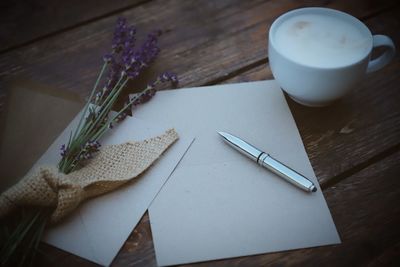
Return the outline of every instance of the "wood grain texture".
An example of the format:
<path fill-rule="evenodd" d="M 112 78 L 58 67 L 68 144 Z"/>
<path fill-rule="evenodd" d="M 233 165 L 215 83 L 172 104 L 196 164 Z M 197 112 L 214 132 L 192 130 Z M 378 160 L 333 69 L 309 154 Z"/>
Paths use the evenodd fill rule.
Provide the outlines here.
<path fill-rule="evenodd" d="M 400 144 L 400 92 L 399 88 L 400 80 L 400 57 L 398 53 L 393 62 L 380 71 L 367 76 L 361 85 L 350 93 L 347 97 L 331 106 L 324 108 L 309 108 L 299 105 L 287 97 L 288 102 L 300 132 L 308 154 L 320 183 L 324 186 L 330 179 L 345 175 L 354 168 L 355 170 L 370 160 L 379 160 L 379 155 Z M 368 19 L 365 22 L 374 33 L 382 33 L 392 37 L 397 47 L 400 47 L 400 32 L 397 30 L 400 26 L 398 18 L 400 14 L 400 9 L 396 8 Z M 272 79 L 272 74 L 268 64 L 263 64 L 226 81 L 226 83 L 255 80 Z"/>
<path fill-rule="evenodd" d="M 6 50 L 45 36 L 80 24 L 117 11 L 134 6 L 144 0 L 115 0 L 111 1 L 105 0 L 88 0 L 84 1 L 78 0 L 61 1 L 41 0 L 6 0 L 1 2 L 0 6 L 1 10 L 0 23 L 0 51 Z"/>
<path fill-rule="evenodd" d="M 266 58 L 266 33 L 272 21 L 282 13 L 294 8 L 310 5 L 322 5 L 347 11 L 359 17 L 369 16 L 392 5 L 392 1 L 368 1 L 356 0 L 351 7 L 346 0 L 330 1 L 293 1 L 288 0 L 276 1 L 245 1 L 234 0 L 230 1 L 204 1 L 199 8 L 197 1 L 153 1 L 118 14 L 126 17 L 137 25 L 141 34 L 157 27 L 162 28 L 165 32 L 160 45 L 163 50 L 151 72 L 157 73 L 166 70 L 174 71 L 179 74 L 181 86 L 197 86 L 212 83 L 230 76 L 239 70 Z M 26 47 L 14 50 L 0 56 L 0 80 L 17 79 L 31 79 L 62 90 L 74 91 L 84 95 L 89 91 L 100 67 L 102 55 L 109 49 L 111 37 L 117 15 L 99 20 L 46 39 L 34 43 Z"/>
<path fill-rule="evenodd" d="M 345 11 L 365 20 L 375 33 L 383 33 L 393 36 L 399 48 L 399 10 L 392 7 L 398 4 L 391 1 L 288 1 L 245 1 L 233 0 L 229 1 L 164 1 L 152 1 L 117 14 L 101 18 L 0 55 L 0 86 L 7 86 L 7 82 L 16 79 L 37 81 L 57 89 L 76 92 L 83 96 L 87 94 L 100 67 L 101 56 L 108 50 L 116 16 L 124 15 L 137 25 L 142 36 L 144 32 L 159 27 L 165 32 L 161 40 L 162 54 L 151 70 L 152 74 L 169 69 L 179 74 L 182 87 L 272 78 L 271 73 L 265 66 L 267 61 L 266 48 L 266 32 L 273 20 L 285 11 L 302 6 L 327 6 Z M 344 178 L 372 163 L 381 160 L 384 153 L 399 144 L 400 117 L 399 104 L 399 55 L 392 64 L 379 73 L 372 75 L 346 99 L 328 108 L 320 109 L 304 108 L 288 100 L 316 173 L 322 183 L 326 184 L 336 177 Z M 398 222 L 398 209 L 392 204 L 398 202 L 398 182 L 392 176 L 400 170 L 395 166 L 399 158 L 397 154 L 344 180 L 326 191 L 328 202 L 345 244 L 335 247 L 328 247 L 211 262 L 214 266 L 307 265 L 321 265 L 330 263 L 324 257 L 339 265 L 366 265 L 376 266 L 387 263 L 399 251 L 398 232 L 393 226 Z M 156 266 L 148 216 L 146 213 L 114 261 L 115 266 Z M 39 261 L 41 266 L 94 266 L 94 264 L 54 248 L 45 246 L 52 259 Z M 375 192 L 377 179 L 386 179 Z M 209 266 L 210 262 L 198 265 Z M 379 176 L 377 172 L 382 172 L 384 176 Z M 390 11 L 381 13 L 391 7 Z M 398 239 L 393 242 L 392 236 Z"/>
<path fill-rule="evenodd" d="M 150 223 L 148 212 L 146 212 L 138 225 L 132 233 L 122 248 L 120 252 L 114 260 L 111 266 L 157 266 L 155 255 L 154 247 L 151 234 Z"/>

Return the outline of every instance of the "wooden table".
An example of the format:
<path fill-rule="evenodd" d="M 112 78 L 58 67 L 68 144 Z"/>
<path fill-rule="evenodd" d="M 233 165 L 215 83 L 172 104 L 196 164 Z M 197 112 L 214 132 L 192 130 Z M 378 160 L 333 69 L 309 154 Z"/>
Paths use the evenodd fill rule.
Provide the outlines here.
<path fill-rule="evenodd" d="M 199 1 L 97 0 L 82 1 L 74 0 L 64 1 L 32 0 L 28 1 L 5 1 L 1 3 L 0 66 L 1 87 L 7 88 L 9 80 L 26 79 L 43 83 L 54 89 L 78 93 L 82 98 L 87 95 L 100 66 L 101 57 L 109 48 L 116 17 L 123 16 L 136 25 L 142 34 L 159 27 L 165 32 L 161 39 L 162 51 L 151 71 L 157 73 L 168 70 L 178 73 L 181 87 L 198 86 L 269 79 L 273 78 L 268 64 L 267 47 L 267 32 L 273 20 L 286 11 L 303 6 L 322 6 L 338 9 L 352 14 L 368 25 L 372 32 L 390 35 L 400 49 L 400 5 L 395 1 L 385 0 L 365 1 L 361 0 L 313 1 L 249 1 L 231 0 Z M 339 245 L 304 249 L 195 264 L 202 266 L 383 266 L 400 263 L 400 66 L 398 54 L 394 61 L 381 71 L 370 76 L 346 98 L 329 107 L 323 108 L 305 108 L 288 99 L 289 105 L 301 134 L 306 149 L 325 196 L 343 243 Z M 148 217 L 146 213 L 113 262 L 113 266 L 155 266 L 156 263 Z M 92 263 L 52 247 L 43 245 L 44 250 L 49 256 L 47 260 L 39 257 L 37 265 L 62 266 L 92 266 Z"/>

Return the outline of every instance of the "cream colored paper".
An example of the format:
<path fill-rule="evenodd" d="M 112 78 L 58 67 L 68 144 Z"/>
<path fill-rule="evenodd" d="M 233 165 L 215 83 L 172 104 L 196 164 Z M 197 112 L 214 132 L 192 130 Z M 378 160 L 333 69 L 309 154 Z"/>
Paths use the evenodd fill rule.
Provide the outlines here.
<path fill-rule="evenodd" d="M 52 245 L 102 265 L 110 265 L 119 250 L 147 209 L 153 199 L 167 179 L 191 143 L 193 139 L 186 135 L 182 135 L 179 140 L 166 151 L 144 175 L 114 191 L 87 201 L 76 209 L 71 216 L 46 231 L 44 241 Z M 135 118 L 127 117 L 125 121 L 117 126 L 102 139 L 102 145 L 120 144 L 132 140 L 142 140 L 160 135 L 168 129 L 164 126 L 151 124 Z M 38 161 L 35 165 L 56 165 L 60 159 L 59 148 L 64 142 L 68 141 L 69 134 L 80 118 L 78 114 L 75 118 Z"/>
<path fill-rule="evenodd" d="M 174 127 L 181 133 L 193 132 L 197 138 L 176 169 L 149 208 L 151 226 L 158 265 L 170 265 L 249 255 L 300 248 L 340 243 L 340 239 L 308 158 L 296 126 L 283 94 L 275 81 L 254 82 L 159 92 L 151 101 L 135 111 L 135 117 L 158 123 L 165 123 Z M 240 137 L 262 149 L 284 163 L 310 178 L 318 186 L 318 191 L 312 194 L 304 192 L 251 161 L 224 143 L 216 131 L 224 131 Z"/>

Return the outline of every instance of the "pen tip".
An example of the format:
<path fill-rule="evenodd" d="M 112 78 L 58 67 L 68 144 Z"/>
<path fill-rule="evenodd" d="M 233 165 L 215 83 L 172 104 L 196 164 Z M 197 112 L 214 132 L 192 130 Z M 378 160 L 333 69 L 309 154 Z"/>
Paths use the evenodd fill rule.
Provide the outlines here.
<path fill-rule="evenodd" d="M 220 136 L 221 136 L 225 139 L 229 138 L 228 137 L 227 138 L 228 134 L 224 132 L 218 132 Z"/>

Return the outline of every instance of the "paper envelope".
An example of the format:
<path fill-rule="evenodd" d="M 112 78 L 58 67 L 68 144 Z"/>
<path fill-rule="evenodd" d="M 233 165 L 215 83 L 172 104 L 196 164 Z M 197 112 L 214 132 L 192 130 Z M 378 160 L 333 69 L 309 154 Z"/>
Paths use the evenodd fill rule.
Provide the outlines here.
<path fill-rule="evenodd" d="M 0 191 L 4 191 L 8 187 L 17 182 L 33 165 L 81 109 L 83 105 L 79 100 L 78 96 L 71 93 L 55 90 L 44 85 L 27 81 L 18 81 L 20 82 L 8 85 L 9 90 L 6 95 L 5 103 L 5 108 L 0 111 Z"/>

